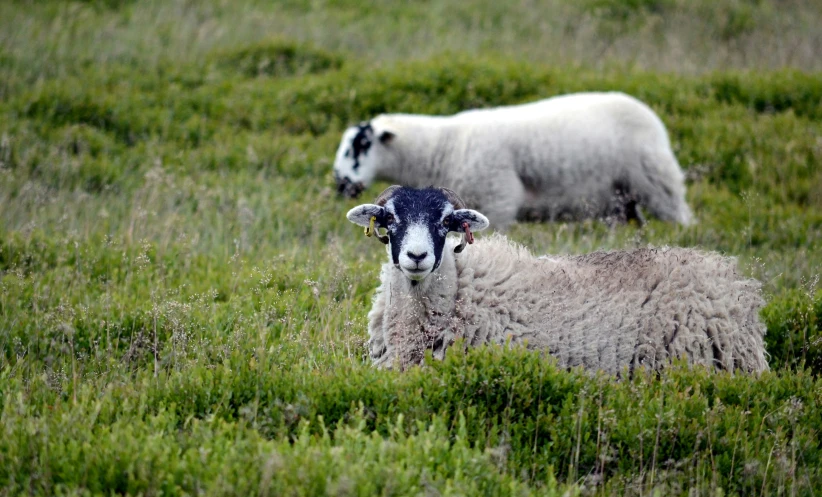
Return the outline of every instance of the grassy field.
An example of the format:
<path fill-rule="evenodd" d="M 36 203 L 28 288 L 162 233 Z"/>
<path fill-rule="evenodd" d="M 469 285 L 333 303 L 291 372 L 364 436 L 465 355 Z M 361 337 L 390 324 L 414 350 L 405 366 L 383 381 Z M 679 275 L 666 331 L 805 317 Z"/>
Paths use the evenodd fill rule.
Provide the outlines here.
<path fill-rule="evenodd" d="M 0 2 L 0 495 L 706 495 L 819 495 L 822 491 L 822 145 L 822 4 L 789 0 L 602 0 L 374 2 L 339 0 L 265 2 L 101 1 Z M 579 253 L 597 249 L 669 244 L 699 247 L 737 256 L 744 272 L 763 281 L 771 372 L 755 378 L 673 368 L 659 376 L 626 380 L 557 369 L 532 353 L 482 349 L 405 373 L 374 371 L 365 359 L 366 317 L 385 251 L 343 217 L 358 202 L 335 197 L 331 172 L 333 154 L 343 127 L 380 112 L 448 113 L 472 107 L 523 102 L 573 90 L 623 90 L 648 102 L 668 125 L 676 153 L 688 175 L 688 199 L 700 223 L 687 229 L 659 222 L 609 229 L 600 222 L 516 225 L 508 235 L 539 253 Z"/>

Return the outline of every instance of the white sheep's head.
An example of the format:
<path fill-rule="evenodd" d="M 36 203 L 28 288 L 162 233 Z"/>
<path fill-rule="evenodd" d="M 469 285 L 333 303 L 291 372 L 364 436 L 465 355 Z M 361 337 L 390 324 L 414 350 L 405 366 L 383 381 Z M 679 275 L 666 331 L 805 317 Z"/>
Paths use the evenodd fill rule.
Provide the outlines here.
<path fill-rule="evenodd" d="M 384 148 L 395 136 L 390 130 L 375 130 L 371 122 L 364 122 L 355 126 L 349 127 L 344 133 L 337 151 L 333 168 L 338 193 L 354 199 L 372 183 L 376 175 L 377 163 Z"/>
<path fill-rule="evenodd" d="M 463 233 L 462 243 L 454 249 L 459 252 L 473 240 L 471 232 L 483 230 L 489 226 L 488 218 L 476 211 L 464 208 L 464 204 L 454 191 L 443 188 L 416 189 L 394 185 L 390 187 L 378 196 L 374 204 L 364 204 L 351 209 L 347 214 L 347 218 L 354 223 L 367 228 L 366 233 L 371 229 L 384 228 L 388 236 L 376 235 L 386 244 L 393 262 L 413 284 L 422 280 L 439 268 L 447 235 L 450 231 Z"/>

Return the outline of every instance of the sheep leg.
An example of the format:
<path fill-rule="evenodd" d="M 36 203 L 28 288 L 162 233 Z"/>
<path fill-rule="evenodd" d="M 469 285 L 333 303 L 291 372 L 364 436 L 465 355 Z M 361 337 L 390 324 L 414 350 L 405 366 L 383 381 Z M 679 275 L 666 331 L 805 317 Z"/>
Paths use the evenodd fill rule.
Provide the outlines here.
<path fill-rule="evenodd" d="M 641 228 L 643 226 L 647 223 L 639 207 L 638 202 L 634 199 L 630 199 L 626 201 L 625 208 L 625 216 L 626 222 L 630 223 L 631 220 L 635 220 Z"/>
<path fill-rule="evenodd" d="M 682 173 L 676 159 L 670 151 L 645 151 L 640 158 L 640 168 L 639 174 L 633 174 L 631 178 L 632 191 L 636 193 L 642 204 L 647 207 L 650 212 L 662 220 L 678 222 L 688 226 L 692 221 L 692 215 L 685 199 L 685 189 L 681 182 Z"/>
<path fill-rule="evenodd" d="M 628 187 L 623 182 L 616 182 L 614 185 L 614 192 L 606 215 L 603 220 L 610 228 L 614 228 L 620 224 L 628 224 L 634 219 L 640 227 L 645 225 L 646 221 L 639 207 L 639 202 L 636 195 L 631 194 Z"/>

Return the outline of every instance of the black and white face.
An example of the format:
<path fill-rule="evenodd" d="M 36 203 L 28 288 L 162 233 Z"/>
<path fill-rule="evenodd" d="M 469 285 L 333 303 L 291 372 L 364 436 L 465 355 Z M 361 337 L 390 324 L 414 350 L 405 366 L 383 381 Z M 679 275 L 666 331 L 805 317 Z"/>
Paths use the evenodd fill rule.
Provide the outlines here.
<path fill-rule="evenodd" d="M 479 231 L 488 227 L 489 223 L 486 217 L 479 212 L 469 209 L 456 209 L 442 190 L 436 188 L 418 189 L 403 187 L 396 190 L 382 205 L 364 204 L 350 210 L 346 216 L 349 220 L 362 226 L 369 226 L 373 217 L 375 227 L 385 228 L 389 239 L 388 249 L 393 262 L 409 280 L 420 281 L 424 279 L 438 268 L 441 262 L 447 234 L 451 232 L 463 232 L 466 226 L 472 231 Z"/>
<path fill-rule="evenodd" d="M 344 133 L 337 151 L 333 168 L 338 193 L 354 199 L 374 181 L 380 153 L 379 148 L 387 145 L 394 135 L 387 130 L 377 134 L 369 121 L 347 129 Z"/>

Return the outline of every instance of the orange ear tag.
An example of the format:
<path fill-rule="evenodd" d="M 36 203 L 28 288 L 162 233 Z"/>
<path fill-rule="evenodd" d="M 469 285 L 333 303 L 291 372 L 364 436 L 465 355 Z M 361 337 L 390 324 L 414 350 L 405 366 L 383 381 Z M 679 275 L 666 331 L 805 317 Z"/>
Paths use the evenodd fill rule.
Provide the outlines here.
<path fill-rule="evenodd" d="M 469 225 L 467 222 L 463 222 L 462 225 L 463 228 L 466 236 L 466 240 L 468 244 L 473 244 L 474 242 L 474 238 L 472 233 L 470 230 Z"/>

